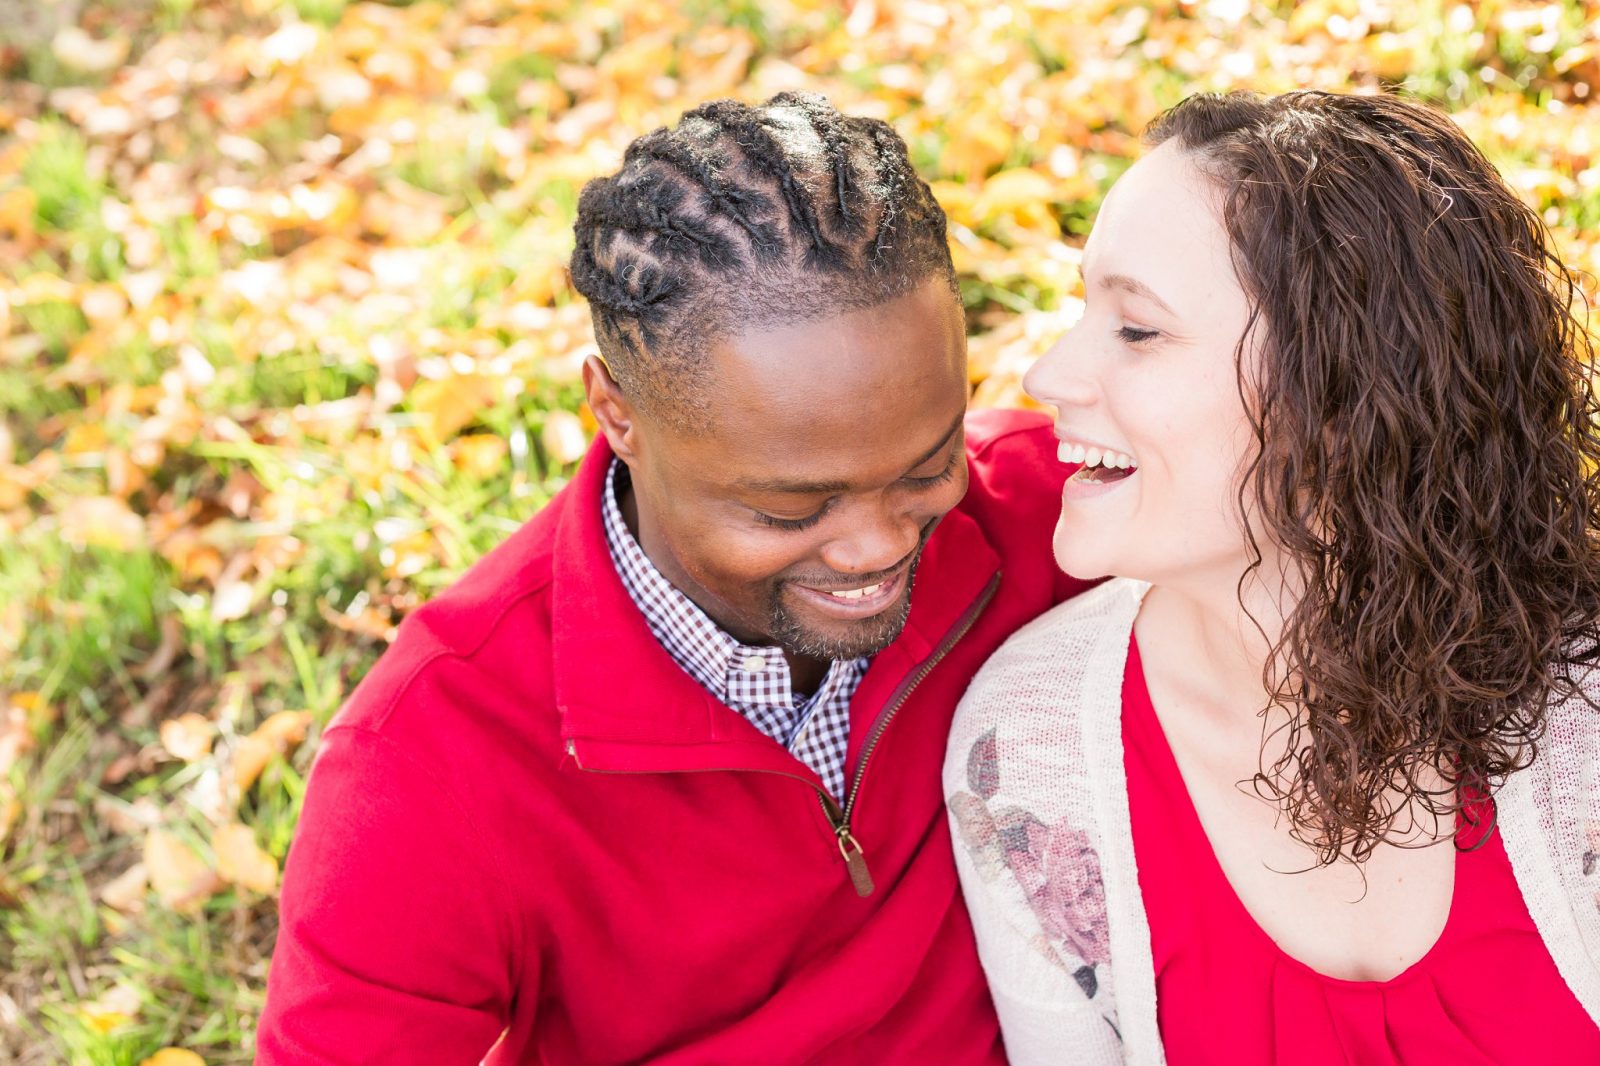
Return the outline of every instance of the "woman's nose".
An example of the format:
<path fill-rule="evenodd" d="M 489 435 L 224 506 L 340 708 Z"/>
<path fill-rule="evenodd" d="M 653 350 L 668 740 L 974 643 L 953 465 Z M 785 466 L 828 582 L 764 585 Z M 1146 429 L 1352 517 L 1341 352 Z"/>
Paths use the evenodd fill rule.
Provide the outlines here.
<path fill-rule="evenodd" d="M 1092 374 L 1092 357 L 1082 350 L 1082 327 L 1081 323 L 1069 330 L 1025 373 L 1023 381 L 1025 391 L 1038 402 L 1059 408 L 1089 406 L 1099 398 L 1099 388 Z"/>

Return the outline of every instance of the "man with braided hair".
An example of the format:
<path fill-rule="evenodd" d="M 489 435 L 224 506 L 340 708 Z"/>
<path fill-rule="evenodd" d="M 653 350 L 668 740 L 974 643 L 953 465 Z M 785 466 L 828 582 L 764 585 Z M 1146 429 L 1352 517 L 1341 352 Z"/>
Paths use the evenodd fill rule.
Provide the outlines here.
<path fill-rule="evenodd" d="M 1002 1063 L 997 1024 L 960 897 L 941 798 L 940 767 L 953 708 L 975 670 L 1007 635 L 1076 588 L 1055 567 L 1048 550 L 1063 478 L 1047 420 L 1023 412 L 967 414 L 964 324 L 940 209 L 887 124 L 839 114 L 822 97 L 786 93 L 757 106 L 717 100 L 632 143 L 619 173 L 590 182 L 581 195 L 570 273 L 590 305 L 601 354 L 584 366 L 584 387 L 601 432 L 570 486 L 444 594 L 417 612 L 325 733 L 285 876 L 280 937 L 259 1037 L 259 1063 L 678 1063 Z"/>

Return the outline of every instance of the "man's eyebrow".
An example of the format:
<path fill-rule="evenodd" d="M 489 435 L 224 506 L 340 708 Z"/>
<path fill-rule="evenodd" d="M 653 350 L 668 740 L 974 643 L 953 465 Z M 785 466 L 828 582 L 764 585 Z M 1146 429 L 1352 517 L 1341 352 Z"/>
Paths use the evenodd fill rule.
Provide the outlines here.
<path fill-rule="evenodd" d="M 966 413 L 964 409 L 940 441 L 908 467 L 908 472 L 916 469 L 932 459 L 949 446 L 964 424 Z"/>
<path fill-rule="evenodd" d="M 838 493 L 848 490 L 851 486 L 848 482 L 836 480 L 809 481 L 778 478 L 740 479 L 735 486 L 741 490 L 760 493 L 807 495 L 821 495 Z M 908 469 L 914 470 L 931 460 L 950 444 L 961 428 L 965 419 L 964 410 L 940 441 L 915 461 Z"/>
<path fill-rule="evenodd" d="M 1100 286 L 1108 288 L 1118 289 L 1149 300 L 1168 314 L 1178 318 L 1177 313 L 1148 286 L 1134 278 L 1120 274 L 1112 274 L 1100 279 Z"/>

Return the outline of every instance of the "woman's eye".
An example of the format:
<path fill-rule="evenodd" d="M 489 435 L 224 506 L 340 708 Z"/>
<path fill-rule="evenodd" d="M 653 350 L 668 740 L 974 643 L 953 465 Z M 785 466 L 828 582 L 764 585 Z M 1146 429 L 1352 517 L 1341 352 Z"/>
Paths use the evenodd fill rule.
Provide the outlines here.
<path fill-rule="evenodd" d="M 1149 341 L 1158 336 L 1158 331 L 1129 326 L 1123 326 L 1116 331 L 1116 335 L 1125 343 L 1132 345 L 1138 345 Z"/>

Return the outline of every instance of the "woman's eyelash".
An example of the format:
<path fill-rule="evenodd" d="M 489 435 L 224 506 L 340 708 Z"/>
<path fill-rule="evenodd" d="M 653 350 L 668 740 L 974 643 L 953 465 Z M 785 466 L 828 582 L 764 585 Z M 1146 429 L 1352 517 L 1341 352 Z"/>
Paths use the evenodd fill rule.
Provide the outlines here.
<path fill-rule="evenodd" d="M 1116 335 L 1124 342 L 1133 345 L 1144 343 L 1158 336 L 1158 331 L 1145 329 L 1129 326 L 1123 326 L 1116 331 Z"/>

